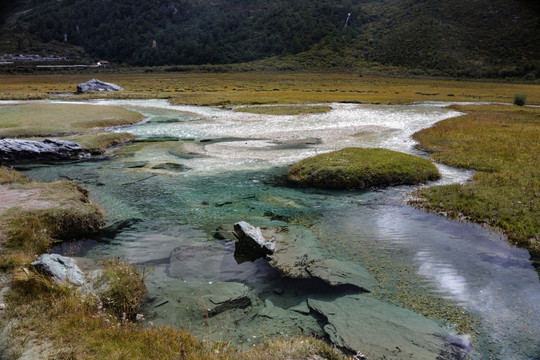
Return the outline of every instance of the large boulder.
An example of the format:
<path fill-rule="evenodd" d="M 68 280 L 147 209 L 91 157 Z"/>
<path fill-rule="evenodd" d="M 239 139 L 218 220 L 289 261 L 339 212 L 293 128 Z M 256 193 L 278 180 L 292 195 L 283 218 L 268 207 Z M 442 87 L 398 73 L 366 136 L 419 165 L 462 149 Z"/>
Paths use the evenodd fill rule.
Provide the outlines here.
<path fill-rule="evenodd" d="M 11 139 L 0 139 L 0 164 L 15 164 L 35 162 L 46 161 L 68 160 L 79 159 L 90 156 L 90 152 L 86 150 L 80 145 L 74 142 L 54 139 L 46 139 L 42 141 L 35 141 Z"/>
<path fill-rule="evenodd" d="M 365 295 L 347 295 L 337 298 L 325 299 L 324 297 L 308 299 L 308 305 L 311 310 L 321 315 L 327 321 L 324 330 L 332 342 L 340 348 L 353 352 L 361 351 L 369 359 L 413 359 L 424 360 L 443 359 L 462 359 L 471 348 L 447 340 L 448 331 L 436 322 L 407 309 L 383 302 Z"/>
<path fill-rule="evenodd" d="M 43 254 L 30 264 L 40 272 L 50 276 L 55 283 L 63 285 L 69 283 L 77 286 L 81 286 L 85 283 L 85 278 L 83 273 L 77 265 L 74 259 L 56 254 Z"/>
<path fill-rule="evenodd" d="M 371 149 L 361 148 L 346 148 L 341 150 L 304 159 L 290 168 L 288 175 L 289 180 L 303 186 L 323 188 L 342 189 L 361 189 L 376 186 L 385 186 L 406 184 L 411 185 L 439 179 L 440 175 L 434 164 L 430 161 L 416 156 L 380 148 Z"/>
<path fill-rule="evenodd" d="M 104 82 L 97 79 L 92 79 L 88 81 L 77 85 L 77 93 L 84 93 L 92 91 L 119 91 L 123 90 L 123 88 L 115 84 Z"/>

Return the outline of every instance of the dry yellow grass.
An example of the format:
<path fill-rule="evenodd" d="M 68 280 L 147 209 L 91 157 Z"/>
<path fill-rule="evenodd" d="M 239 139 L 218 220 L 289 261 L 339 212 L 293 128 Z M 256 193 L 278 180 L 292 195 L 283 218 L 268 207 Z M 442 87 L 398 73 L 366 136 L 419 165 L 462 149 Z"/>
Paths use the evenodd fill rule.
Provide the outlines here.
<path fill-rule="evenodd" d="M 69 94 L 68 99 L 111 98 L 163 98 L 179 104 L 220 105 L 291 103 L 361 102 L 368 103 L 401 104 L 419 101 L 484 101 L 512 103 L 515 94 L 526 94 L 528 104 L 540 104 L 540 85 L 499 82 L 442 80 L 436 79 L 414 79 L 371 77 L 360 77 L 354 74 L 247 73 L 197 74 L 193 73 L 151 73 L 147 74 L 111 74 L 29 75 L 0 75 L 0 99 L 35 99 L 54 98 L 61 94 Z M 119 92 L 84 94 L 74 94 L 77 84 L 86 81 L 93 77 L 97 77 L 101 80 L 120 84 L 126 90 Z"/>

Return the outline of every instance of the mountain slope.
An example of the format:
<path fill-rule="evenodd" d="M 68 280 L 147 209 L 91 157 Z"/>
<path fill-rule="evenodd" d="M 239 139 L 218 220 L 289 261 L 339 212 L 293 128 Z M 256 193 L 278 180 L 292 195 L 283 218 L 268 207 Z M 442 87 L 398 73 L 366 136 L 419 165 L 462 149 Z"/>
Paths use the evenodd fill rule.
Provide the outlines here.
<path fill-rule="evenodd" d="M 522 0 L 300 0 L 154 0 L 150 1 L 132 0 L 115 1 L 111 0 L 30 0 L 34 5 L 33 10 L 18 19 L 18 28 L 27 28 L 29 33 L 45 42 L 66 40 L 71 44 L 81 46 L 94 57 L 134 65 L 217 64 L 245 62 L 280 55 L 307 53 L 319 58 L 320 63 L 333 64 L 333 59 L 353 69 L 367 61 L 415 69 L 428 69 L 451 75 L 482 76 L 536 76 L 540 65 L 540 8 L 536 1 Z M 350 22 L 345 26 L 347 13 L 351 13 Z"/>

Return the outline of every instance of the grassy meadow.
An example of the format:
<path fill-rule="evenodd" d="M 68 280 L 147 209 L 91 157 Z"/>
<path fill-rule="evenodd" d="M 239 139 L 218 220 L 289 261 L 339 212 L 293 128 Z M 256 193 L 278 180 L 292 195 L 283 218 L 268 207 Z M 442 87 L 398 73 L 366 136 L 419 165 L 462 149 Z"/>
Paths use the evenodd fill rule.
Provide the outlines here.
<path fill-rule="evenodd" d="M 436 161 L 455 167 L 477 170 L 472 182 L 464 185 L 458 184 L 425 188 L 415 192 L 420 198 L 412 202 L 431 211 L 495 227 L 505 232 L 510 240 L 540 254 L 540 107 L 530 107 L 490 105 L 486 106 L 453 106 L 454 109 L 467 113 L 467 115 L 442 121 L 430 128 L 422 130 L 412 137 L 420 142 L 420 147 L 432 153 L 431 157 Z"/>
<path fill-rule="evenodd" d="M 96 74 L 73 74 L 61 75 L 49 74 L 27 75 L 0 75 L 0 100 L 23 100 L 52 98 L 74 100 L 96 98 L 124 98 L 128 99 L 147 98 L 167 99 L 176 104 L 210 105 L 225 106 L 267 104 L 351 102 L 394 104 L 405 104 L 420 101 L 482 101 L 512 103 L 515 94 L 527 94 L 527 103 L 540 105 L 540 86 L 533 84 L 522 84 L 506 82 L 465 81 L 430 79 L 413 79 L 360 76 L 356 74 L 345 74 L 249 73 L 155 73 L 114 74 L 110 73 Z M 90 80 L 93 76 L 102 80 L 120 85 L 126 90 L 119 92 L 75 94 L 77 84 Z"/>
<path fill-rule="evenodd" d="M 106 148 L 132 139 L 132 135 L 125 133 L 108 133 L 98 128 L 132 124 L 140 121 L 144 118 L 141 114 L 118 107 L 72 104 L 58 104 L 33 103 L 21 105 L 0 105 L 0 138 L 33 138 L 54 137 L 66 140 L 76 141 L 93 153 L 103 153 Z"/>

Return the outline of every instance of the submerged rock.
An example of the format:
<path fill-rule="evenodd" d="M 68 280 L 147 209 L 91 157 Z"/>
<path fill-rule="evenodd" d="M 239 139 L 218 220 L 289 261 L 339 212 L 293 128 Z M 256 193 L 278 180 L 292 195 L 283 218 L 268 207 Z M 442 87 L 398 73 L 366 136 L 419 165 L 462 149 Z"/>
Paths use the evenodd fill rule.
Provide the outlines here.
<path fill-rule="evenodd" d="M 232 282 L 220 282 L 211 284 L 212 285 L 206 288 L 212 291 L 202 297 L 205 305 L 205 309 L 210 317 L 232 309 L 242 309 L 251 305 L 251 300 L 249 296 L 249 288 L 244 284 Z"/>
<path fill-rule="evenodd" d="M 317 241 L 313 233 L 307 229 L 301 227 L 291 226 L 286 228 L 270 228 L 263 231 L 266 236 L 275 238 L 278 245 L 277 249 L 274 254 L 268 257 L 270 265 L 279 270 L 284 276 L 295 279 L 318 279 L 332 286 L 351 285 L 368 291 L 372 291 L 375 281 L 374 277 L 365 269 L 356 263 L 334 259 L 324 259 L 316 246 Z"/>
<path fill-rule="evenodd" d="M 104 82 L 97 79 L 91 79 L 85 83 L 77 84 L 77 93 L 84 93 L 92 91 L 120 91 L 125 89 L 115 84 Z"/>
<path fill-rule="evenodd" d="M 152 166 L 152 169 L 162 170 L 166 170 L 174 172 L 182 172 L 190 170 L 190 168 L 182 164 L 168 162 L 166 163 L 162 163 Z"/>
<path fill-rule="evenodd" d="M 30 264 L 40 272 L 41 272 L 51 277 L 56 284 L 65 284 L 68 282 L 77 286 L 82 286 L 85 281 L 84 275 L 77 265 L 74 259 L 56 254 L 43 254 Z"/>
<path fill-rule="evenodd" d="M 253 226 L 246 222 L 242 221 L 234 224 L 234 228 L 235 234 L 238 239 L 237 247 L 238 253 L 246 254 L 247 257 L 253 254 L 253 259 L 263 256 L 273 254 L 276 246 L 275 239 L 273 236 L 268 242 L 264 237 L 260 228 Z"/>
<path fill-rule="evenodd" d="M 54 139 L 46 139 L 42 141 L 36 141 L 9 139 L 0 139 L 0 164 L 18 164 L 45 161 L 72 160 L 79 159 L 90 156 L 90 152 L 86 150 L 80 145 L 74 142 Z"/>
<path fill-rule="evenodd" d="M 368 359 L 407 359 L 430 360 L 442 358 L 447 359 L 456 359 L 461 358 L 452 345 L 444 341 L 443 336 L 447 331 L 434 321 L 424 317 L 410 310 L 395 306 L 364 295 L 348 295 L 335 299 L 308 299 L 309 308 L 318 313 L 326 319 L 327 323 L 323 328 L 332 342 L 341 348 L 353 352 L 360 351 L 365 354 Z"/>

